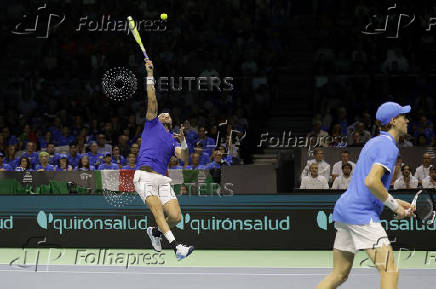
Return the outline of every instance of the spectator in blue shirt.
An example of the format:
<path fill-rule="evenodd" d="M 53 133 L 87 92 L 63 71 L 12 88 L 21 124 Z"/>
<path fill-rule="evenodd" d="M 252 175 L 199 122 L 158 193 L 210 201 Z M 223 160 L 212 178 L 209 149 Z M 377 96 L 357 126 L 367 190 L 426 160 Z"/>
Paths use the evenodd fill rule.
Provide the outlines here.
<path fill-rule="evenodd" d="M 227 153 L 225 147 L 223 146 L 219 146 L 218 149 L 221 153 L 222 154 L 222 158 L 223 162 L 227 165 L 232 165 L 233 159 L 233 158 L 230 153 Z"/>
<path fill-rule="evenodd" d="M 209 155 L 210 156 L 212 151 L 216 146 L 215 140 L 211 138 L 206 136 L 206 132 L 207 133 L 204 127 L 199 127 L 198 132 L 198 137 L 196 141 L 195 142 L 196 144 L 201 143 L 203 148 L 203 151 Z"/>
<path fill-rule="evenodd" d="M 18 165 L 15 169 L 15 171 L 32 171 L 30 160 L 26 157 L 24 157 L 22 156 L 19 160 L 19 167 Z"/>
<path fill-rule="evenodd" d="M 5 142 L 9 145 L 15 145 L 15 147 L 18 143 L 18 140 L 16 136 L 12 135 L 11 137 L 9 127 L 4 127 L 2 130 L 2 135 L 4 136 L 5 140 Z"/>
<path fill-rule="evenodd" d="M 1 153 L 0 151 L 0 171 L 12 171 L 11 165 L 10 167 L 8 164 L 3 163 L 4 157 L 3 153 Z"/>
<path fill-rule="evenodd" d="M 86 155 L 82 155 L 82 157 L 79 162 L 79 164 L 75 169 L 75 170 L 80 171 L 91 171 L 95 170 L 95 167 L 92 165 L 90 165 L 89 159 L 87 155 L 85 154 Z"/>
<path fill-rule="evenodd" d="M 79 152 L 78 154 L 79 147 L 77 142 L 76 141 L 69 143 L 69 154 L 67 158 L 68 159 L 68 163 L 73 167 L 77 167 L 82 156 Z"/>
<path fill-rule="evenodd" d="M 183 123 L 185 138 L 189 149 L 189 153 L 194 153 L 195 141 L 198 137 L 197 133 L 192 129 L 191 128 L 190 122 L 187 120 L 185 120 L 184 125 Z"/>
<path fill-rule="evenodd" d="M 60 154 L 60 159 L 59 157 L 58 165 L 56 165 L 55 170 L 56 171 L 72 171 L 73 169 L 71 165 L 69 165 L 68 156 L 65 154 Z"/>
<path fill-rule="evenodd" d="M 97 137 L 97 143 L 98 147 L 97 148 L 97 152 L 101 154 L 110 153 L 112 152 L 112 146 L 108 144 L 106 144 L 106 138 L 104 134 L 98 134 Z"/>
<path fill-rule="evenodd" d="M 40 136 L 38 139 L 38 143 L 39 143 L 41 149 L 46 149 L 49 143 L 53 143 L 53 140 L 52 135 L 50 131 L 47 131 L 44 136 Z"/>
<path fill-rule="evenodd" d="M 38 171 L 52 171 L 54 170 L 54 166 L 49 164 L 49 155 L 48 153 L 43 151 L 39 155 L 40 164 L 36 165 L 35 170 Z"/>
<path fill-rule="evenodd" d="M 49 128 L 49 130 L 51 133 L 54 140 L 58 140 L 61 137 L 62 133 L 62 126 L 61 121 L 59 117 L 56 117 L 54 121 L 54 125 Z"/>
<path fill-rule="evenodd" d="M 200 162 L 200 155 L 196 152 L 192 154 L 191 159 L 192 159 L 191 164 L 186 166 L 185 169 L 190 170 L 204 170 L 208 168 L 204 165 L 201 165 Z"/>
<path fill-rule="evenodd" d="M 101 163 L 102 165 L 103 161 L 103 154 L 98 153 L 97 151 L 98 147 L 96 142 L 92 142 L 90 146 L 90 152 L 87 153 L 87 157 L 88 155 L 90 165 L 91 165 L 98 168 Z"/>
<path fill-rule="evenodd" d="M 64 126 L 62 129 L 62 133 L 57 140 L 57 146 L 64 146 L 68 145 L 72 142 L 75 141 L 75 137 L 70 134 L 70 129 L 68 126 Z"/>
<path fill-rule="evenodd" d="M 198 153 L 200 157 L 199 165 L 207 165 L 210 161 L 210 156 L 206 153 L 204 152 L 202 143 L 197 143 L 195 147 L 195 153 Z M 192 163 L 191 155 L 189 160 L 191 164 Z"/>
<path fill-rule="evenodd" d="M 9 145 L 8 148 L 8 152 L 7 150 L 6 156 L 3 160 L 4 164 L 7 164 L 13 169 L 18 166 L 18 161 L 19 161 L 16 156 L 16 146 L 14 145 Z"/>
<path fill-rule="evenodd" d="M 104 159 L 104 163 L 99 166 L 98 169 L 99 170 L 119 170 L 118 164 L 112 163 L 112 157 L 111 153 L 106 153 Z"/>
<path fill-rule="evenodd" d="M 136 164 L 136 155 L 132 153 L 129 153 L 128 158 L 128 164 L 122 167 L 122 169 L 129 170 L 135 170 Z"/>
<path fill-rule="evenodd" d="M 219 169 L 224 165 L 226 165 L 227 164 L 223 162 L 222 157 L 222 153 L 218 150 L 216 150 L 214 156 L 214 161 L 207 165 L 207 169 Z"/>
<path fill-rule="evenodd" d="M 170 159 L 169 163 L 169 167 L 167 168 L 172 169 L 183 169 L 183 166 L 179 165 L 178 159 L 174 156 L 173 155 Z"/>
<path fill-rule="evenodd" d="M 47 146 L 46 151 L 49 155 L 49 164 L 54 165 L 56 165 L 59 159 L 59 154 L 55 152 L 55 147 L 54 143 L 48 143 Z"/>
<path fill-rule="evenodd" d="M 26 151 L 21 156 L 27 158 L 30 162 L 30 168 L 33 169 L 39 162 L 39 158 L 38 153 L 36 153 L 34 148 L 35 146 L 33 142 L 29 141 L 26 144 Z"/>
<path fill-rule="evenodd" d="M 136 155 L 138 154 L 139 150 L 139 145 L 137 143 L 133 143 L 130 148 L 130 152 L 135 154 Z"/>
<path fill-rule="evenodd" d="M 114 146 L 113 148 L 112 157 L 112 162 L 118 165 L 119 169 L 126 165 L 126 159 L 122 156 L 121 156 L 120 152 L 120 148 L 118 146 Z"/>

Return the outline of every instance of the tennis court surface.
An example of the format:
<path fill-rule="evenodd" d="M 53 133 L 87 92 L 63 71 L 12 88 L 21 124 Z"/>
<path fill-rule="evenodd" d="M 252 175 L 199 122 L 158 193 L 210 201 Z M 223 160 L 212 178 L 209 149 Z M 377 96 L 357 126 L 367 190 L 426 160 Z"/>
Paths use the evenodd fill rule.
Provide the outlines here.
<path fill-rule="evenodd" d="M 94 288 L 221 288 L 229 289 L 238 288 L 315 288 L 317 284 L 330 270 L 332 261 L 330 252 L 326 251 L 229 251 L 197 250 L 188 259 L 177 262 L 171 251 L 165 250 L 160 255 L 150 250 L 84 249 L 0 249 L 0 268 L 1 288 L 43 288 L 47 289 Z M 396 252 L 396 258 L 401 270 L 399 288 L 411 288 L 434 289 L 436 280 L 436 252 L 415 252 Z M 379 276 L 363 252 L 359 252 L 356 256 L 353 270 L 349 279 L 341 288 L 379 288 Z"/>

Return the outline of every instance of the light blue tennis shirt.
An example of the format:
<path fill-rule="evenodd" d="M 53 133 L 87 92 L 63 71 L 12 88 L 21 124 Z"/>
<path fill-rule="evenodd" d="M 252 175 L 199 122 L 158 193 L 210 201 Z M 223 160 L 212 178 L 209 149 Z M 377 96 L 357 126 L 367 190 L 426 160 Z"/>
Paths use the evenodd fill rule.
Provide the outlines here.
<path fill-rule="evenodd" d="M 136 165 L 136 170 L 143 166 L 150 166 L 152 169 L 160 174 L 165 175 L 167 170 L 168 164 L 171 156 L 174 155 L 175 147 L 179 147 L 180 145 L 175 139 L 171 133 L 167 131 L 157 117 L 150 121 L 146 119 L 143 131 L 141 137 L 141 146 L 138 155 Z"/>
<path fill-rule="evenodd" d="M 381 180 L 386 189 L 388 189 L 392 178 L 392 174 L 399 150 L 393 137 L 386 132 L 381 131 L 379 136 L 373 138 L 366 143 L 361 152 L 353 173 L 348 189 L 341 196 L 336 203 L 333 214 L 333 220 L 337 222 L 360 225 L 369 224 L 371 219 L 375 222 L 380 222 L 380 215 L 385 205 L 374 196 L 366 186 L 364 182 L 374 164 L 381 164 L 386 170 Z"/>

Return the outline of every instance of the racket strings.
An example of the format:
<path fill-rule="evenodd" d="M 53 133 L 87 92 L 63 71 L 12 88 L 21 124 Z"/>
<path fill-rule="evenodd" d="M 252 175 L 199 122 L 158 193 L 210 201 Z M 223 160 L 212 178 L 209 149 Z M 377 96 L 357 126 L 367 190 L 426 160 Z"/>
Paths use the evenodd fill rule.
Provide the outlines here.
<path fill-rule="evenodd" d="M 415 214 L 419 219 L 424 220 L 429 220 L 434 214 L 433 215 L 434 206 L 433 202 L 429 196 L 421 195 L 419 199 L 417 200 L 416 205 L 416 209 Z"/>

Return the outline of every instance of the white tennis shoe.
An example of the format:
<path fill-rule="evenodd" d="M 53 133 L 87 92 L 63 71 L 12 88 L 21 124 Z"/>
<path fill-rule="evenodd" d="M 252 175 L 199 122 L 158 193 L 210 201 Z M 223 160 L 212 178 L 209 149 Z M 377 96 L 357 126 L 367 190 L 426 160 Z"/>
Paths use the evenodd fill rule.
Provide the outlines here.
<path fill-rule="evenodd" d="M 188 246 L 181 244 L 180 244 L 176 246 L 175 250 L 175 254 L 178 261 L 179 261 L 187 257 L 193 252 L 194 248 L 193 246 Z"/>
<path fill-rule="evenodd" d="M 162 249 L 161 243 L 162 237 L 157 237 L 153 236 L 152 231 L 153 227 L 148 227 L 147 230 L 147 234 L 149 237 L 154 250 L 161 253 Z"/>

